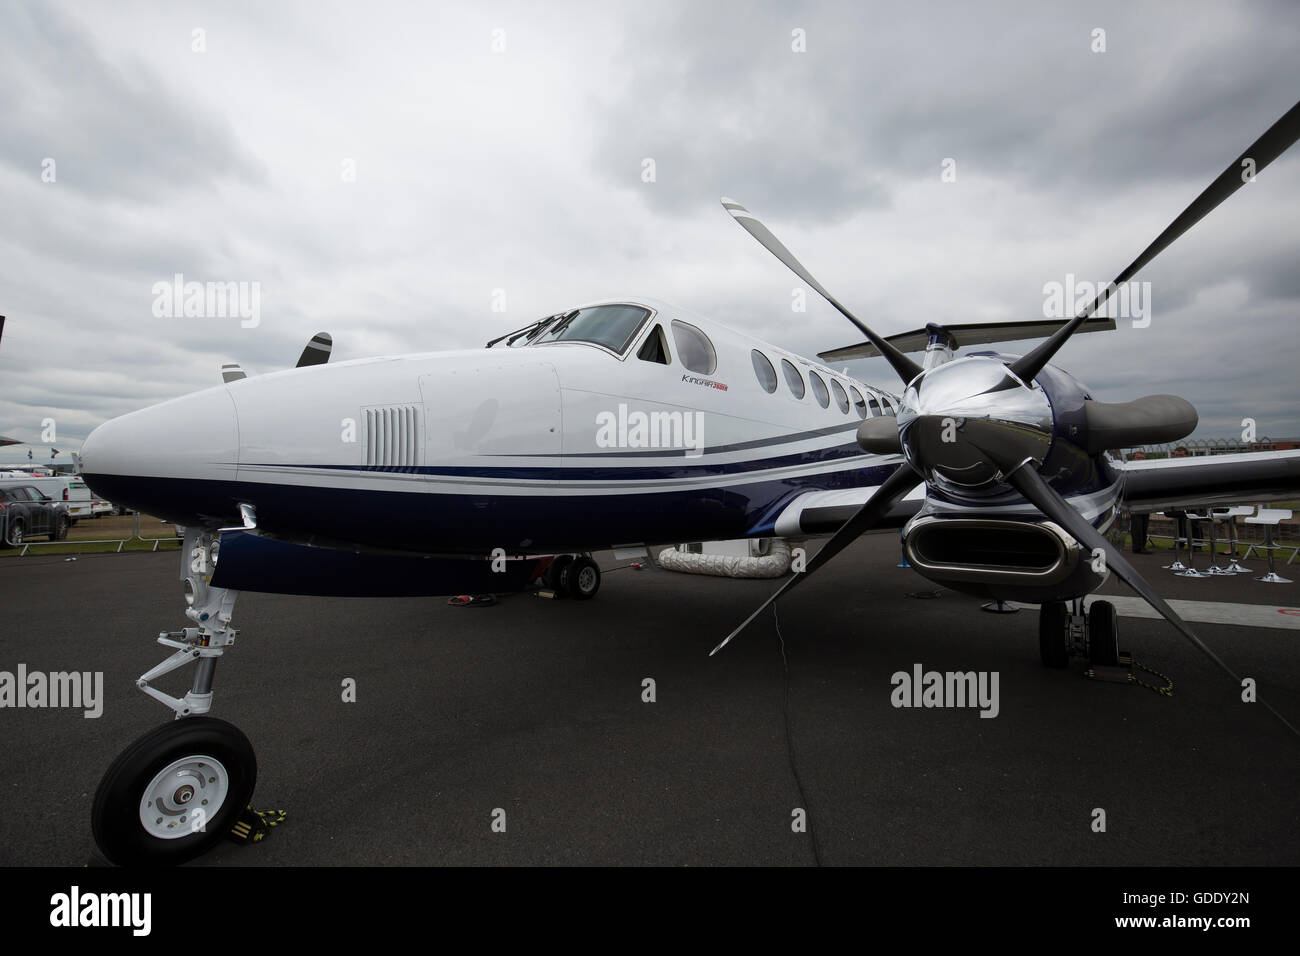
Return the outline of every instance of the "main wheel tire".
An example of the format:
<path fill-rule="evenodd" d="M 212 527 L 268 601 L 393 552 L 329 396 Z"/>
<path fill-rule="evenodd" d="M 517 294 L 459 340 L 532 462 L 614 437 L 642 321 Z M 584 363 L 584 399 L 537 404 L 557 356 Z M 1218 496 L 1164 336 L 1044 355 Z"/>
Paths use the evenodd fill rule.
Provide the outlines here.
<path fill-rule="evenodd" d="M 1043 665 L 1052 668 L 1066 668 L 1069 662 L 1069 649 L 1067 643 L 1069 624 L 1069 609 L 1065 602 L 1047 602 L 1040 606 L 1039 633 L 1040 655 Z"/>
<path fill-rule="evenodd" d="M 67 538 L 70 525 L 70 521 L 66 515 L 61 515 L 57 521 L 55 530 L 50 536 L 50 541 L 61 541 Z"/>
<path fill-rule="evenodd" d="M 109 861 L 121 865 L 174 865 L 200 855 L 221 839 L 251 799 L 256 780 L 256 758 L 248 738 L 231 724 L 215 718 L 199 716 L 174 721 L 143 735 L 118 756 L 100 782 L 92 808 L 92 831 L 96 843 Z"/>
<path fill-rule="evenodd" d="M 577 600 L 587 600 L 593 598 L 599 590 L 601 579 L 601 573 L 598 565 L 591 558 L 584 556 L 579 556 L 569 566 L 566 573 L 569 596 Z"/>
<path fill-rule="evenodd" d="M 548 568 L 546 574 L 546 583 L 547 587 L 561 597 L 569 597 L 568 570 L 574 560 L 573 555 L 557 555 Z"/>
<path fill-rule="evenodd" d="M 3 543 L 4 547 L 12 548 L 21 547 L 24 542 L 25 527 L 22 519 L 12 519 L 6 529 Z"/>
<path fill-rule="evenodd" d="M 1089 635 L 1089 659 L 1092 664 L 1106 666 L 1115 666 L 1119 665 L 1118 630 L 1117 614 L 1112 602 L 1098 600 L 1090 604 L 1088 613 Z"/>

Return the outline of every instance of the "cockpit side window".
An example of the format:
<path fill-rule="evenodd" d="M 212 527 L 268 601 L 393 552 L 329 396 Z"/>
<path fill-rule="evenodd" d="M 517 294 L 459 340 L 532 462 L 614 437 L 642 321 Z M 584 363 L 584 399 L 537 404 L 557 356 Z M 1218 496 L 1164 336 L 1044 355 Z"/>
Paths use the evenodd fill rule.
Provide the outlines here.
<path fill-rule="evenodd" d="M 623 304 L 595 306 L 575 311 L 548 326 L 533 344 L 542 345 L 558 342 L 585 342 L 602 346 L 621 356 L 628 348 L 637 333 L 650 314 L 649 310 L 639 306 Z"/>
<path fill-rule="evenodd" d="M 638 358 L 642 360 L 666 365 L 670 364 L 670 358 L 662 325 L 656 324 L 647 337 L 638 352 Z"/>

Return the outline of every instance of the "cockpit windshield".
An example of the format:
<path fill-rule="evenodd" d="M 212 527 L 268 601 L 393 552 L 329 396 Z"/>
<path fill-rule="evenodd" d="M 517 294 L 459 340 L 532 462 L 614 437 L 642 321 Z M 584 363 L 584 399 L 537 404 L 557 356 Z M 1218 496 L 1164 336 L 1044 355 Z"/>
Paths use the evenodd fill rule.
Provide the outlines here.
<path fill-rule="evenodd" d="M 559 316 L 535 337 L 530 337 L 528 345 L 541 345 L 557 342 L 584 342 L 596 344 L 621 355 L 626 351 L 640 328 L 651 313 L 644 307 L 625 304 L 595 306 L 572 311 Z"/>

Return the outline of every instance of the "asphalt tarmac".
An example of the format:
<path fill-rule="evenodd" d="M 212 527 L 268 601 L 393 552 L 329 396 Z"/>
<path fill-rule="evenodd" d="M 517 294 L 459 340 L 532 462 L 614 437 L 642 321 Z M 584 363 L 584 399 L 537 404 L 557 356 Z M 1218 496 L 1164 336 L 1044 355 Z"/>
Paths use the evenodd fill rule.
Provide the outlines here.
<path fill-rule="evenodd" d="M 590 602 L 551 601 L 525 593 L 485 608 L 450 608 L 444 599 L 329 599 L 243 594 L 235 607 L 240 639 L 217 667 L 214 714 L 237 725 L 252 739 L 260 763 L 254 806 L 287 810 L 287 823 L 257 845 L 221 844 L 195 865 L 620 864 L 813 864 L 856 864 L 947 865 L 1295 865 L 1300 862 L 1300 741 L 1165 622 L 1121 616 L 1121 647 L 1174 681 L 1172 698 L 1139 686 L 1088 681 L 1081 662 L 1056 672 L 1039 664 L 1036 613 L 988 614 L 977 600 L 937 587 L 911 571 L 899 569 L 896 533 L 863 538 L 778 605 L 789 669 L 788 729 L 802 793 L 788 751 L 783 658 L 770 612 L 716 658 L 707 652 L 779 584 L 633 569 L 602 554 L 603 588 Z M 0 865 L 81 865 L 91 858 L 90 809 L 99 778 L 121 748 L 171 715 L 133 686 L 135 678 L 167 656 L 153 637 L 184 623 L 176 552 L 0 559 L 0 669 L 104 671 L 104 707 L 98 720 L 71 709 L 0 709 Z M 1259 695 L 1300 726 L 1300 631 L 1200 622 L 1193 628 L 1235 671 L 1258 681 Z M 922 670 L 997 672 L 999 696 L 996 718 L 970 708 L 894 707 L 891 674 Z M 1182 580 L 1159 568 L 1169 553 L 1132 558 L 1166 598 L 1283 607 L 1300 606 L 1300 585 L 1266 585 L 1246 577 Z M 188 687 L 188 668 L 161 683 L 177 695 Z M 347 678 L 356 680 L 356 702 L 342 700 Z M 806 811 L 808 832 L 795 832 L 798 809 Z M 644 702 L 645 679 L 653 679 L 655 702 Z M 1132 594 L 1112 579 L 1105 592 Z"/>

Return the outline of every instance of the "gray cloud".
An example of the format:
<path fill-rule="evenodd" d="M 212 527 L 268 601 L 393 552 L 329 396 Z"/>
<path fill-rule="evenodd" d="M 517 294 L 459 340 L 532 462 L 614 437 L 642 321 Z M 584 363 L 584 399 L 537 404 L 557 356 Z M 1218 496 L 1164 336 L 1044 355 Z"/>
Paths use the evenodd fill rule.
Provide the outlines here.
<path fill-rule="evenodd" d="M 0 113 L 5 119 L 5 135 L 0 141 L 0 160 L 36 180 L 46 156 L 55 159 L 58 181 L 72 189 L 131 201 L 157 203 L 193 185 L 208 186 L 224 181 L 258 182 L 265 173 L 258 161 L 240 146 L 228 120 L 178 98 L 164 77 L 136 58 L 105 59 L 83 27 L 52 5 L 15 3 L 7 5 L 0 40 Z"/>
<path fill-rule="evenodd" d="M 1294 53 L 1300 42 L 1300 18 L 1282 4 L 1248 6 L 1093 4 L 1069 11 L 1053 5 L 940 4 L 892 19 L 862 4 L 713 3 L 675 7 L 673 14 L 642 25 L 626 39 L 614 88 L 602 111 L 595 166 L 611 183 L 638 190 L 655 209 L 684 214 L 726 193 L 791 220 L 833 222 L 888 200 L 900 183 L 938 178 L 943 158 L 956 158 L 958 173 L 1015 181 L 1020 187 L 1078 189 L 1080 201 L 1150 182 L 1186 177 L 1206 183 L 1293 102 L 1300 77 Z M 645 156 L 656 158 L 660 176 L 654 190 L 641 189 L 636 175 Z M 1106 53 L 1092 52 L 1092 29 L 1106 29 Z M 791 30 L 806 33 L 807 53 L 792 52 Z"/>

